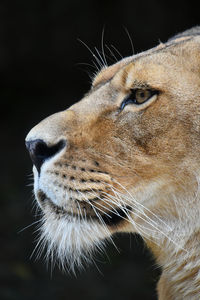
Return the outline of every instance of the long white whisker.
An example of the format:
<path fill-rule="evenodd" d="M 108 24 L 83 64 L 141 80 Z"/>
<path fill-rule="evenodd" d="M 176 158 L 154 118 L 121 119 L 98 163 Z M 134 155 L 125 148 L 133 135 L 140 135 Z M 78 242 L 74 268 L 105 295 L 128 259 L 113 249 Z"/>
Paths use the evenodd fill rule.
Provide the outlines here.
<path fill-rule="evenodd" d="M 164 235 L 168 236 L 165 233 L 158 228 L 158 224 L 154 222 L 153 223 L 152 225 L 152 219 L 147 216 L 144 212 L 145 211 L 142 211 L 138 209 L 136 208 L 138 207 L 134 208 L 134 213 L 133 211 L 134 215 L 135 215 L 142 220 L 151 226 Z M 144 219 L 140 214 L 136 214 L 135 212 L 141 213 L 146 217 L 149 219 L 147 221 L 145 217 Z M 118 192 L 117 195 L 119 198 L 120 201 L 121 199 L 120 195 Z M 113 192 L 115 192 L 114 189 Z M 130 212 L 132 211 L 130 210 L 129 210 Z"/>
<path fill-rule="evenodd" d="M 103 66 L 102 63 L 99 59 L 89 47 L 87 44 L 80 39 L 77 40 L 82 43 L 89 51 L 95 59 L 98 64 L 99 64 L 100 68 L 104 67 Z"/>
<path fill-rule="evenodd" d="M 81 210 L 79 202 L 77 201 L 76 203 L 78 204 L 79 212 L 81 219 L 82 221 L 83 219 L 82 210 Z"/>
<path fill-rule="evenodd" d="M 123 58 L 123 56 L 121 54 L 114 45 L 111 44 L 111 46 L 117 53 L 120 57 L 122 60 Z"/>
<path fill-rule="evenodd" d="M 125 207 L 121 205 L 121 203 L 115 201 L 111 201 L 118 207 L 120 207 L 120 208 L 125 214 L 128 218 L 129 219 L 127 219 L 120 215 L 118 211 L 113 207 L 112 206 L 113 210 L 111 210 L 104 206 L 99 203 L 98 202 L 98 206 L 100 206 L 104 208 L 105 209 L 109 210 L 111 213 L 121 217 L 121 218 L 130 222 L 136 227 L 134 228 L 138 228 L 139 225 L 134 222 L 131 217 L 128 213 L 128 211 L 132 212 L 133 211 L 129 210 Z M 103 199 L 99 197 L 99 196 L 94 193 L 95 194 L 89 193 L 93 196 L 95 196 L 102 201 L 103 201 Z M 147 228 L 147 230 L 155 233 L 156 231 L 149 228 Z M 109 197 L 107 203 L 105 200 L 104 203 L 106 203 L 108 206 L 109 204 L 110 198 L 109 200 Z M 143 218 L 140 215 L 136 214 L 135 215 L 139 218 Z M 96 210 L 97 209 L 99 208 L 95 206 Z M 149 224 L 151 225 L 150 222 Z M 140 230 L 141 232 L 141 229 Z"/>
<path fill-rule="evenodd" d="M 132 54 L 130 55 L 134 55 L 135 51 L 134 50 L 133 42 L 128 30 L 125 26 L 124 28 L 126 32 L 131 45 Z"/>
<path fill-rule="evenodd" d="M 105 28 L 103 28 L 102 33 L 101 43 L 102 53 L 105 67 L 106 66 L 108 66 L 108 65 L 105 54 L 104 47 L 104 40 Z"/>
<path fill-rule="evenodd" d="M 118 211 L 115 210 L 115 212 L 112 210 L 110 210 L 112 214 L 114 214 L 121 217 L 123 219 L 130 222 L 132 224 L 138 229 L 139 226 L 141 228 L 141 226 L 137 224 L 133 221 L 131 217 L 128 213 L 126 207 L 121 206 L 121 205 L 120 203 L 120 208 L 124 213 L 127 217 L 127 218 L 124 217 L 120 215 Z M 109 209 L 103 206 L 99 203 L 98 202 L 98 206 L 100 206 L 99 205 L 103 207 L 105 209 Z M 156 231 L 151 230 L 153 229 L 148 228 L 148 231 L 154 232 Z M 117 202 L 112 202 L 115 203 L 119 208 L 119 203 Z M 136 214 L 134 214 L 138 217 L 140 217 L 140 215 Z M 97 208 L 95 205 L 95 207 L 98 211 L 98 207 Z M 99 197 L 97 197 L 101 200 L 103 200 Z M 109 198 L 107 203 L 108 204 L 109 202 Z M 138 230 L 140 232 L 142 231 L 140 230 L 142 229 Z M 143 234 L 145 233 L 143 230 Z"/>
<path fill-rule="evenodd" d="M 149 224 L 151 226 L 156 229 L 157 232 L 159 232 L 164 236 L 171 242 L 180 249 L 185 250 L 183 251 L 187 251 L 179 245 L 164 232 L 158 228 L 159 223 L 158 225 L 156 222 L 156 225 L 152 224 L 152 222 L 150 223 L 145 219 L 143 219 L 139 214 L 139 218 L 143 220 Z M 163 224 L 172 230 L 168 224 L 167 224 L 162 220 L 154 214 L 149 210 L 148 209 L 146 210 L 153 214 L 160 222 L 161 220 Z M 131 196 L 130 192 L 126 190 L 122 185 L 118 183 L 125 191 L 129 194 L 130 198 Z M 144 212 L 143 211 L 139 211 L 139 212 L 144 214 Z M 118 195 L 119 196 L 119 193 L 115 191 Z M 141 206 L 145 208 L 143 209 L 146 209 L 143 205 Z M 114 193 L 114 189 L 111 188 L 113 191 Z M 151 218 L 150 221 L 152 221 Z M 136 200 L 135 202 L 137 203 Z M 139 202 L 138 205 L 140 204 Z M 134 198 L 133 200 L 135 200 Z M 135 215 L 135 212 L 134 213 Z"/>
<path fill-rule="evenodd" d="M 112 209 L 110 209 L 107 207 L 106 207 L 98 202 L 98 206 L 100 206 L 105 209 L 112 213 L 116 212 L 114 213 L 117 213 L 115 214 L 119 216 L 119 214 L 115 208 L 113 206 Z M 89 195 L 94 196 L 100 200 L 103 201 L 103 199 L 97 195 L 89 192 L 88 194 L 91 194 Z M 108 203 L 106 203 L 106 204 L 110 204 Z M 105 204 L 105 200 L 104 202 Z"/>
<path fill-rule="evenodd" d="M 116 183 L 129 195 L 131 200 L 133 200 L 136 204 L 136 205 L 141 207 L 145 210 L 149 212 L 151 214 L 162 223 L 171 231 L 172 229 L 169 225 L 160 218 L 149 209 L 146 207 L 141 203 L 137 201 L 136 200 L 133 196 L 134 195 L 131 195 L 129 191 L 117 181 L 115 180 Z M 115 189 L 117 188 L 111 187 L 115 190 L 117 191 L 115 192 L 119 192 Z M 133 202 L 129 200 L 131 203 Z"/>
<path fill-rule="evenodd" d="M 139 209 L 137 205 L 134 202 L 134 214 L 135 212 L 135 211 L 139 213 L 142 213 L 145 218 L 146 216 L 146 219 L 145 219 L 140 216 L 140 220 L 141 219 L 148 223 L 148 224 L 152 225 L 152 222 L 156 227 L 160 224 L 158 224 L 147 215 L 144 211 L 144 210 Z M 120 196 L 120 194 L 113 189 L 113 191 L 115 194 L 116 195 L 117 195 L 119 200 L 120 200 L 121 203 L 122 199 Z M 132 203 L 130 199 L 125 199 L 129 202 L 128 203 L 132 205 Z M 131 212 L 133 211 L 127 208 L 126 210 L 130 212 Z"/>
<path fill-rule="evenodd" d="M 92 195 L 96 197 L 100 200 L 105 203 L 105 200 L 104 202 L 104 197 L 102 197 L 102 198 L 97 195 L 93 189 L 90 190 L 94 193 L 93 194 L 89 193 Z M 107 202 L 106 203 L 106 204 L 110 206 L 111 207 L 111 211 L 113 211 L 113 210 L 117 213 L 118 213 L 116 209 L 116 207 L 112 206 L 111 203 Z M 107 193 L 102 193 L 105 194 L 107 197 Z M 116 204 L 115 202 L 114 204 Z"/>
<path fill-rule="evenodd" d="M 106 65 L 103 58 L 102 57 L 98 49 L 95 47 L 95 49 L 100 59 L 101 65 L 102 63 L 102 68 L 106 67 Z"/>
<path fill-rule="evenodd" d="M 110 53 L 113 57 L 116 62 L 118 61 L 118 60 L 113 52 L 109 47 L 110 46 L 106 45 L 105 46 L 109 51 Z"/>
<path fill-rule="evenodd" d="M 100 214 L 97 213 L 98 217 L 99 215 L 99 221 L 100 219 L 101 223 L 108 235 L 109 239 L 112 243 L 117 251 L 119 252 L 119 250 L 113 240 L 111 234 L 106 225 L 105 222 Z"/>
<path fill-rule="evenodd" d="M 88 201 L 90 200 L 81 192 L 77 190 L 84 198 L 87 203 L 88 203 L 92 206 L 93 206 L 95 205 L 90 202 L 92 201 Z M 102 213 L 106 215 L 110 218 L 112 217 L 104 211 L 99 208 L 97 208 L 98 210 L 102 212 Z"/>
<path fill-rule="evenodd" d="M 111 236 L 111 234 L 106 225 L 102 217 L 97 211 L 98 209 L 99 211 L 99 208 L 92 204 L 91 203 L 89 200 L 88 198 L 88 200 L 90 204 L 91 205 L 92 205 L 93 210 L 95 213 L 97 217 L 101 223 L 105 230 L 110 240 L 118 252 L 119 252 L 119 251 Z"/>
<path fill-rule="evenodd" d="M 36 259 L 38 259 L 41 255 L 41 254 L 43 251 L 45 247 L 46 243 L 45 238 L 41 235 L 38 240 L 37 243 L 30 256 L 30 258 L 31 260 L 33 256 L 36 252 Z"/>
<path fill-rule="evenodd" d="M 144 225 L 142 226 L 138 224 L 136 224 L 136 223 L 132 218 L 128 212 L 132 212 L 133 213 L 131 210 L 129 210 L 120 203 L 118 201 L 116 202 L 115 203 L 123 212 L 127 217 L 128 218 L 125 218 L 119 214 L 118 215 L 123 219 L 131 223 L 136 228 L 138 232 L 142 232 L 140 231 L 142 230 L 143 234 L 143 235 L 147 233 L 142 229 L 141 229 L 142 228 L 146 228 L 149 232 L 153 233 L 157 232 L 156 231 L 146 227 Z M 141 216 L 136 213 L 134 213 L 134 215 L 139 218 L 143 218 Z M 107 197 L 108 202 L 110 201 L 109 197 L 108 199 Z M 149 224 L 151 225 L 150 222 Z M 114 201 L 112 202 L 114 203 Z M 138 229 L 139 227 L 140 229 Z"/>
<path fill-rule="evenodd" d="M 123 203 L 122 201 L 118 201 L 121 200 L 120 198 L 117 198 L 120 199 L 116 202 L 117 201 L 113 201 L 113 203 L 115 203 L 119 208 L 123 210 L 123 209 L 127 212 L 125 213 L 131 212 L 129 213 L 133 213 L 133 211 L 129 209 L 126 207 L 125 208 L 126 204 L 127 203 Z M 141 213 L 141 211 L 137 209 L 135 209 L 134 213 L 135 215 L 144 221 L 145 221 L 149 224 L 152 225 L 151 223 L 147 222 L 148 221 L 138 214 L 135 213 L 136 212 Z M 107 199 L 109 202 L 110 200 L 110 198 L 108 198 L 110 197 L 117 200 L 118 199 L 116 198 L 112 197 L 114 196 L 109 195 L 109 196 Z M 151 220 L 150 217 L 149 219 Z"/>
<path fill-rule="evenodd" d="M 16 232 L 18 233 L 18 234 L 29 228 L 38 223 L 42 221 L 40 220 L 38 220 L 34 222 L 29 225 L 28 225 L 20 230 Z"/>

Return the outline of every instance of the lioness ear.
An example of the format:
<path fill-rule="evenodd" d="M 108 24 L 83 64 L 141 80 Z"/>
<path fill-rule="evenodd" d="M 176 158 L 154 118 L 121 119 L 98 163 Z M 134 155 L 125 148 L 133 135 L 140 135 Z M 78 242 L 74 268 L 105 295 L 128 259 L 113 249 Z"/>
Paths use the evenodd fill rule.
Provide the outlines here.
<path fill-rule="evenodd" d="M 168 40 L 168 42 L 173 41 L 180 39 L 188 38 L 191 37 L 195 36 L 200 35 L 200 26 L 195 26 L 197 27 L 192 27 L 192 28 L 185 31 L 177 34 Z"/>

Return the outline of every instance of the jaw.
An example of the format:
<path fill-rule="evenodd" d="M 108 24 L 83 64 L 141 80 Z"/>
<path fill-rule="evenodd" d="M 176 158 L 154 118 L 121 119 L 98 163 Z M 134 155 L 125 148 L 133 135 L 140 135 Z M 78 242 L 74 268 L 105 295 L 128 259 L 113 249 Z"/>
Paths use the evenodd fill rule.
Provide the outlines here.
<path fill-rule="evenodd" d="M 42 227 L 41 241 L 46 244 L 47 248 L 47 256 L 58 260 L 63 268 L 68 268 L 73 271 L 76 266 L 81 267 L 83 263 L 88 262 L 92 259 L 92 255 L 95 249 L 103 250 L 105 241 L 106 238 L 110 238 L 110 232 L 103 227 L 97 222 L 92 220 L 89 223 L 88 220 L 79 219 L 75 217 L 67 216 L 59 217 L 50 211 L 49 212 L 47 207 L 45 210 L 43 226 Z"/>
<path fill-rule="evenodd" d="M 126 208 L 121 209 L 117 208 L 111 213 L 107 214 L 96 212 L 96 216 L 84 215 L 79 210 L 79 213 L 75 214 L 66 211 L 61 207 L 56 207 L 50 199 L 44 196 L 44 193 L 40 191 L 38 194 L 40 198 L 43 213 L 41 230 L 38 244 L 39 248 L 38 249 L 46 247 L 46 258 L 53 263 L 57 259 L 62 269 L 75 272 L 77 266 L 79 269 L 93 260 L 94 252 L 104 252 L 105 244 L 109 241 L 114 244 L 112 237 L 114 233 L 124 231 L 122 232 L 129 231 L 130 232 L 133 227 L 131 223 L 126 224 L 127 222 L 127 218 L 125 214 Z"/>
<path fill-rule="evenodd" d="M 168 182 L 158 181 L 150 184 L 151 188 L 150 187 L 137 190 L 137 193 L 132 190 L 123 195 L 118 193 L 118 197 L 126 203 L 132 202 L 132 211 L 130 212 L 128 207 L 123 209 L 126 214 L 126 219 L 114 226 L 110 226 L 100 219 L 89 217 L 71 215 L 59 209 L 56 210 L 51 204 L 52 200 L 43 196 L 43 201 L 42 208 L 44 213 L 43 224 L 41 230 L 41 243 L 47 245 L 47 252 L 46 256 L 51 261 L 58 257 L 61 267 L 66 270 L 67 265 L 69 271 L 75 272 L 76 266 L 80 268 L 86 263 L 93 261 L 93 256 L 95 251 L 104 251 L 104 247 L 107 241 L 112 241 L 112 235 L 116 232 L 137 232 L 142 236 L 146 243 L 153 253 L 156 259 L 158 264 L 162 267 L 163 271 L 158 287 L 158 292 L 161 299 L 177 300 L 178 299 L 197 299 L 200 292 L 199 288 L 200 284 L 199 276 L 200 264 L 199 250 L 200 226 L 199 216 L 200 214 L 198 202 L 200 198 L 199 191 L 194 192 L 197 188 L 197 182 L 195 181 L 188 183 L 181 189 L 177 186 L 172 190 L 167 189 Z M 156 196 L 162 191 L 162 199 Z M 188 192 L 188 184 L 190 187 L 190 192 Z M 109 199 L 113 202 L 113 197 Z M 158 205 L 160 201 L 163 205 Z M 188 222 L 185 224 L 186 217 Z M 153 201 L 156 206 L 153 206 Z"/>
<path fill-rule="evenodd" d="M 91 201 L 85 197 L 81 199 L 77 199 L 69 196 L 66 191 L 60 189 L 59 193 L 54 191 L 55 183 L 52 188 L 53 177 L 49 178 L 45 175 L 46 180 L 43 180 L 44 172 L 42 169 L 40 177 L 35 169 L 34 171 L 35 181 L 34 190 L 37 201 L 43 213 L 41 230 L 38 245 L 38 254 L 41 248 L 47 248 L 46 257 L 52 261 L 56 259 L 59 261 L 62 268 L 68 268 L 73 272 L 76 266 L 81 267 L 83 263 L 92 260 L 92 254 L 96 251 L 103 251 L 106 241 L 109 240 L 112 242 L 112 235 L 116 232 L 123 231 L 127 231 L 127 227 L 133 227 L 130 223 L 126 225 L 127 215 L 130 214 L 131 208 L 127 205 L 118 202 L 118 207 L 113 195 L 109 200 L 113 203 L 108 206 L 108 198 L 109 194 L 104 194 L 104 200 L 100 204 L 100 196 L 96 196 L 95 201 Z"/>
<path fill-rule="evenodd" d="M 43 212 L 42 225 L 41 229 L 40 248 L 46 245 L 47 249 L 47 256 L 51 260 L 57 257 L 62 266 L 69 266 L 69 269 L 74 270 L 75 265 L 80 267 L 84 261 L 92 260 L 92 253 L 96 250 L 103 250 L 106 240 L 112 241 L 112 235 L 117 232 L 136 232 L 149 239 L 152 238 L 157 230 L 161 231 L 163 224 L 158 216 L 149 209 L 147 204 L 153 201 L 156 191 L 163 185 L 161 181 L 149 185 L 141 186 L 136 189 L 128 190 L 118 183 L 118 190 L 113 186 L 100 202 L 100 194 L 94 202 L 87 201 L 86 197 L 81 199 L 70 198 L 66 191 L 61 189 L 58 194 L 54 189 L 55 185 L 51 186 L 56 177 L 48 177 L 43 168 L 39 178 L 36 170 L 34 170 L 35 178 L 35 194 L 38 202 Z M 44 174 L 46 179 L 43 180 Z"/>

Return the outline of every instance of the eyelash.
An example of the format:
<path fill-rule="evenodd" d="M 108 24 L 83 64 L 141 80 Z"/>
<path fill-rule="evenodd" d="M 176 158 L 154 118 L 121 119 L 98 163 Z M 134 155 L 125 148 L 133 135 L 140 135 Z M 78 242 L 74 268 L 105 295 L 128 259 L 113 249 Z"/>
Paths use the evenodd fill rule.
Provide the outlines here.
<path fill-rule="evenodd" d="M 133 89 L 129 95 L 124 99 L 120 106 L 120 110 L 122 110 L 124 109 L 126 105 L 132 104 L 137 105 L 141 105 L 149 100 L 155 95 L 159 93 L 157 90 L 145 89 Z M 141 91 L 140 97 L 143 93 L 144 98 L 144 102 L 141 98 L 140 100 L 142 101 L 140 103 L 137 99 L 137 95 L 138 96 L 140 95 L 136 93 L 140 93 Z M 145 95 L 146 93 L 146 97 L 145 99 Z"/>

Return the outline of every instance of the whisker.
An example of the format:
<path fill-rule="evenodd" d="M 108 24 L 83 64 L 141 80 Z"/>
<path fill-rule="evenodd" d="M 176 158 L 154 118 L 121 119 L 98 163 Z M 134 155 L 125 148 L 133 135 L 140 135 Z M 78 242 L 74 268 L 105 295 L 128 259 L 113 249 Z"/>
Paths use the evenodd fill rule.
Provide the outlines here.
<path fill-rule="evenodd" d="M 165 222 L 149 209 L 146 207 L 141 203 L 137 201 L 136 200 L 133 196 L 134 195 L 129 194 L 131 193 L 117 181 L 115 180 L 116 183 L 122 188 L 123 188 L 123 189 L 130 197 L 129 201 L 132 203 L 131 199 L 132 200 L 136 203 L 136 205 L 141 207 L 145 210 L 149 212 L 151 214 L 162 223 L 171 231 L 173 229 Z M 115 189 L 118 194 L 117 188 L 116 190 L 113 186 L 114 191 Z"/>
<path fill-rule="evenodd" d="M 78 204 L 79 212 L 81 218 L 83 221 L 83 217 L 82 213 L 79 202 L 77 201 L 76 203 Z"/>
<path fill-rule="evenodd" d="M 125 207 L 120 204 L 120 208 L 125 214 L 128 218 L 129 219 L 127 219 L 120 215 L 118 211 L 114 208 L 112 209 L 114 210 L 111 210 L 106 207 L 105 207 L 99 203 L 98 202 L 98 206 L 100 206 L 104 208 L 105 209 L 106 209 L 111 212 L 111 213 L 121 217 L 123 219 L 127 221 L 131 222 L 136 228 L 140 225 L 137 224 L 136 226 L 136 224 L 131 218 L 129 214 L 126 212 L 129 211 L 131 212 L 131 210 L 129 210 Z M 95 194 L 93 194 L 91 195 L 95 196 L 102 201 L 103 201 L 102 198 L 99 197 Z M 112 202 L 118 207 L 119 207 L 119 202 Z M 108 199 L 108 202 L 104 202 L 109 205 L 110 199 Z M 98 209 L 99 209 L 99 208 L 94 205 L 95 208 Z M 152 229 L 148 229 L 148 230 L 152 232 Z M 136 216 L 140 217 L 139 215 L 135 214 Z M 133 223 L 134 222 L 134 225 Z"/>
<path fill-rule="evenodd" d="M 158 224 L 154 221 L 152 225 L 152 222 L 153 220 L 147 216 L 144 212 L 145 211 L 142 211 L 138 209 L 137 208 L 136 206 L 134 209 L 134 215 L 141 219 L 143 221 L 148 223 L 146 224 L 148 224 L 164 235 L 168 236 L 165 233 L 158 228 Z M 140 215 L 141 214 L 136 214 L 135 211 L 139 212 L 137 213 L 141 213 L 146 217 L 147 217 L 148 220 L 147 220 Z M 119 193 L 118 196 L 119 197 L 120 197 Z M 114 190 L 113 191 L 114 193 Z"/>
<path fill-rule="evenodd" d="M 76 63 L 77 66 L 81 65 L 85 66 L 83 65 L 94 68 L 96 69 L 96 66 L 93 65 L 88 63 Z"/>
<path fill-rule="evenodd" d="M 159 229 L 159 224 L 155 223 L 155 220 L 154 223 L 156 224 L 152 224 L 152 220 L 150 217 L 150 222 L 143 218 L 139 215 L 138 217 L 146 222 L 151 226 L 156 229 L 155 232 L 155 233 L 158 232 L 162 234 L 164 236 L 171 242 L 180 249 L 187 251 L 176 242 L 172 239 L 166 233 Z M 142 204 L 137 202 L 131 195 L 130 192 L 125 189 L 121 184 L 117 182 L 129 195 L 131 198 L 132 199 L 130 200 L 129 198 L 129 202 L 131 205 L 132 201 L 133 200 L 136 204 L 141 206 L 148 211 L 162 223 L 165 225 L 165 228 L 168 227 L 168 230 L 172 231 L 171 227 L 167 224 L 161 219 L 147 208 L 142 205 Z M 113 187 L 113 191 L 115 194 L 118 193 L 118 198 L 121 193 L 115 191 Z M 144 213 L 143 209 L 141 212 L 139 209 L 139 213 L 143 213 L 144 215 Z M 135 212 L 134 213 L 136 216 Z M 144 226 L 143 227 L 144 229 Z"/>
<path fill-rule="evenodd" d="M 127 35 L 131 45 L 132 55 L 134 55 L 134 53 L 135 53 L 132 39 L 127 28 L 124 26 L 124 29 Z"/>
<path fill-rule="evenodd" d="M 146 214 L 143 210 L 139 209 L 137 205 L 134 203 L 134 212 L 137 211 L 138 213 L 142 213 L 147 219 L 147 220 L 141 217 L 141 216 L 139 217 L 143 220 L 148 222 L 147 223 L 150 225 L 152 225 L 152 223 L 156 226 L 158 226 L 158 224 L 147 215 Z M 118 194 L 119 200 L 122 200 L 120 196 L 120 194 L 113 190 L 114 193 Z M 127 202 L 130 204 L 132 204 L 132 201 L 129 199 L 125 199 L 129 201 Z M 133 212 L 131 210 L 127 208 L 127 211 Z M 150 222 L 147 221 L 148 219 Z"/>
<path fill-rule="evenodd" d="M 92 55 L 94 57 L 100 68 L 104 67 L 103 66 L 100 60 L 99 59 L 89 47 L 87 44 L 80 39 L 77 40 L 84 45 Z"/>
<path fill-rule="evenodd" d="M 98 49 L 95 47 L 95 49 L 100 59 L 101 64 L 101 68 L 103 68 L 107 66 L 105 63 L 105 62 L 102 57 Z"/>
<path fill-rule="evenodd" d="M 123 58 L 123 56 L 121 54 L 113 44 L 111 44 L 111 46 L 117 53 L 120 57 L 122 60 Z"/>
<path fill-rule="evenodd" d="M 109 239 L 112 243 L 118 252 L 119 252 L 119 251 L 111 236 L 111 235 L 110 231 L 109 231 L 107 226 L 106 226 L 105 222 L 102 217 L 102 216 L 96 211 L 100 209 L 94 205 L 90 203 L 92 206 L 93 210 L 95 213 L 97 217 L 101 223 L 105 230 L 109 238 Z M 88 201 L 90 202 L 89 199 Z"/>
<path fill-rule="evenodd" d="M 118 60 L 115 55 L 113 51 L 110 49 L 108 45 L 105 45 L 105 46 L 108 50 L 113 58 L 114 58 L 114 62 L 117 62 Z"/>
<path fill-rule="evenodd" d="M 112 218 L 109 214 L 99 208 L 95 207 L 94 204 L 92 204 L 90 200 L 87 198 L 86 198 L 84 194 L 79 191 L 80 194 L 85 198 L 86 202 L 90 204 L 92 208 L 93 206 L 107 216 L 107 217 Z"/>
<path fill-rule="evenodd" d="M 34 222 L 29 225 L 28 225 L 20 230 L 16 232 L 19 234 L 27 229 L 40 222 L 42 221 L 40 220 L 38 220 Z"/>
<path fill-rule="evenodd" d="M 108 65 L 105 54 L 104 47 L 104 40 L 105 28 L 103 28 L 102 32 L 101 45 L 102 53 L 105 67 L 106 66 L 108 66 Z"/>
<path fill-rule="evenodd" d="M 114 203 L 124 212 L 124 214 L 128 217 L 126 218 L 122 217 L 124 216 L 119 215 L 121 218 L 129 222 L 134 225 L 134 226 L 138 231 L 139 232 L 141 232 L 141 229 L 139 230 L 137 229 L 140 228 L 145 228 L 145 226 L 142 226 L 138 224 L 131 218 L 130 214 L 128 214 L 128 212 L 132 212 L 133 214 L 133 212 L 122 205 L 118 201 Z M 144 220 L 141 216 L 134 212 L 134 215 L 137 217 L 142 219 L 143 220 Z M 153 232 L 155 233 L 156 231 L 149 228 L 148 227 L 148 231 Z M 108 201 L 110 201 L 110 198 L 107 198 Z M 143 234 L 147 233 L 143 231 Z M 151 225 L 150 222 L 149 224 Z"/>
<path fill-rule="evenodd" d="M 33 173 L 31 173 L 27 175 L 27 177 L 31 177 L 32 180 L 34 177 Z"/>
<path fill-rule="evenodd" d="M 94 77 L 101 69 L 102 68 L 98 66 L 94 60 L 92 60 L 92 62 L 96 68 L 97 72 L 95 72 Z"/>
<path fill-rule="evenodd" d="M 138 226 L 141 226 L 137 224 L 136 226 L 136 224 L 131 218 L 129 214 L 128 215 L 126 207 L 124 207 L 120 205 L 120 208 L 128 218 L 128 219 L 120 215 L 118 211 L 114 212 L 114 211 L 107 208 L 103 206 L 99 203 L 97 204 L 101 206 L 105 209 L 108 209 L 111 213 L 121 217 L 123 219 L 130 222 L 136 227 L 134 228 L 138 228 Z M 119 208 L 119 203 L 114 202 Z M 94 205 L 94 207 L 98 210 L 100 209 Z M 136 216 L 140 217 L 139 216 L 139 215 L 136 214 Z M 102 199 L 98 197 L 101 201 Z M 150 230 L 152 231 L 151 229 L 147 229 L 150 231 Z"/>
<path fill-rule="evenodd" d="M 100 206 L 105 209 L 112 213 L 113 213 L 113 210 L 117 213 L 115 214 L 119 216 L 120 216 L 116 209 L 113 207 L 112 206 L 113 209 L 114 210 L 108 208 L 99 203 L 98 202 L 98 206 Z M 98 198 L 99 200 L 103 201 L 103 199 L 94 193 L 94 194 L 89 192 L 88 194 L 89 194 L 94 197 Z M 108 204 L 110 203 L 105 203 Z"/>
<path fill-rule="evenodd" d="M 115 248 L 118 252 L 119 253 L 120 252 L 113 240 L 111 234 L 106 225 L 105 222 L 100 214 L 97 213 L 98 217 L 99 215 L 99 221 L 100 219 L 101 223 L 103 226 L 108 235 L 109 239 L 112 243 Z"/>
<path fill-rule="evenodd" d="M 45 244 L 46 244 L 45 239 L 41 234 L 38 239 L 37 243 L 30 256 L 30 259 L 32 259 L 33 255 L 37 254 L 36 255 L 36 259 L 38 259 L 41 255 L 41 254 L 45 247 L 44 243 Z M 42 247 L 42 250 L 41 249 Z"/>

